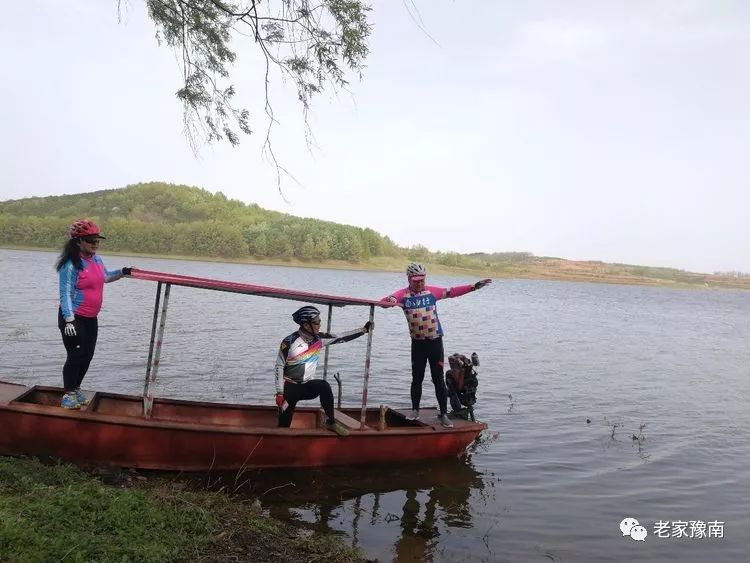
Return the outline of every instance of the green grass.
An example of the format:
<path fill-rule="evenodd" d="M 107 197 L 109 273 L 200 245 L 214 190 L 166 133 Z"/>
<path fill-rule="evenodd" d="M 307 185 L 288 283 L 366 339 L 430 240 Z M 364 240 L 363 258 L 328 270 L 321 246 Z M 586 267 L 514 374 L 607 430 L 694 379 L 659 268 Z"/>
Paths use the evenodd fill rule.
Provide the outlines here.
<path fill-rule="evenodd" d="M 34 461 L 0 458 L 0 559 L 4 561 L 160 561 L 187 558 L 200 553 L 211 540 L 216 524 L 215 516 L 199 507 L 159 502 L 148 497 L 145 492 L 108 487 L 70 466 L 46 466 Z"/>
<path fill-rule="evenodd" d="M 304 536 L 285 523 L 261 515 L 248 503 L 221 493 L 205 491 L 185 491 L 181 484 L 165 478 L 149 477 L 147 481 L 136 481 L 137 487 L 109 486 L 69 464 L 46 465 L 32 459 L 0 457 L 0 561 L 19 562 L 68 561 L 72 562 L 105 561 L 224 561 L 229 560 L 276 561 L 285 559 L 340 561 L 362 561 L 361 553 L 331 536 Z"/>

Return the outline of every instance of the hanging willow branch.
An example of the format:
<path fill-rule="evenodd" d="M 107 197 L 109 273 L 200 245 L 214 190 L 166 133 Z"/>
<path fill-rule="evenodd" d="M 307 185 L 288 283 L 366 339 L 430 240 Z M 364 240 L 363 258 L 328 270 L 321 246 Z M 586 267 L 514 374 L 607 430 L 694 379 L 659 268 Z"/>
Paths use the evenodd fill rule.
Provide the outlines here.
<path fill-rule="evenodd" d="M 201 139 L 210 142 L 226 140 L 233 146 L 240 142 L 240 133 L 251 134 L 249 111 L 234 106 L 235 88 L 230 82 L 230 69 L 238 56 L 230 45 L 234 41 L 249 42 L 260 50 L 265 60 L 263 84 L 268 125 L 264 146 L 279 169 L 270 144 L 270 131 L 275 120 L 268 91 L 271 69 L 275 67 L 295 85 L 305 117 L 305 124 L 312 97 L 328 88 L 337 89 L 347 86 L 346 74 L 351 71 L 360 77 L 368 51 L 367 42 L 371 29 L 367 19 L 370 8 L 359 0 L 280 0 L 233 2 L 217 0 L 146 0 L 149 15 L 156 25 L 158 40 L 174 48 L 179 54 L 183 84 L 176 94 L 183 105 L 185 133 L 194 150 Z"/>

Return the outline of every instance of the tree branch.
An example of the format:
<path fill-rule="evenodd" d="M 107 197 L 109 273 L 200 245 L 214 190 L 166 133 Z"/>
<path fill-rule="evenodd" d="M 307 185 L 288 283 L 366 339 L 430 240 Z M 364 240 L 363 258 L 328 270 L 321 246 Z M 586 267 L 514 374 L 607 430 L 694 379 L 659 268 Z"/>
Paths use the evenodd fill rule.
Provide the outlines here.
<path fill-rule="evenodd" d="M 186 134 L 193 149 L 197 150 L 197 135 L 199 126 L 209 142 L 226 138 L 233 146 L 240 142 L 234 127 L 249 135 L 248 110 L 236 108 L 231 99 L 235 93 L 233 85 L 222 86 L 219 79 L 228 80 L 236 55 L 230 46 L 234 37 L 252 37 L 264 60 L 263 82 L 264 112 L 268 120 L 263 148 L 276 168 L 278 188 L 281 193 L 281 173 L 289 174 L 278 162 L 271 141 L 272 128 L 277 122 L 269 94 L 273 66 L 295 84 L 305 120 L 306 139 L 311 139 L 308 113 L 312 97 L 329 87 L 336 88 L 346 87 L 345 70 L 361 73 L 368 53 L 367 42 L 371 29 L 367 17 L 370 8 L 360 0 L 322 0 L 311 6 L 309 0 L 269 0 L 261 4 L 260 0 L 249 0 L 243 6 L 222 0 L 145 0 L 151 18 L 157 27 L 157 36 L 180 53 L 183 86 L 176 92 L 184 107 L 183 122 Z M 241 33 L 239 25 L 248 26 L 250 34 Z"/>

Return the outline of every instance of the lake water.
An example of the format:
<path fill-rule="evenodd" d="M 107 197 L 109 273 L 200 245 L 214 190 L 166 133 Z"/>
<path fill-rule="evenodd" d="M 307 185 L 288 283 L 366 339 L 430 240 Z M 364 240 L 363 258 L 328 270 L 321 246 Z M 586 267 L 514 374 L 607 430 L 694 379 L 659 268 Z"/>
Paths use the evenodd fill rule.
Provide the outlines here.
<path fill-rule="evenodd" d="M 481 361 L 477 414 L 491 429 L 465 459 L 405 465 L 301 471 L 255 471 L 242 477 L 272 515 L 301 521 L 312 529 L 335 530 L 369 557 L 387 561 L 747 561 L 750 476 L 750 293 L 498 279 L 482 291 L 439 303 L 447 354 L 478 352 Z M 173 288 L 156 394 L 177 398 L 273 404 L 273 365 L 280 340 L 295 329 L 290 317 L 297 303 L 179 287 Z M 64 352 L 56 325 L 57 285 L 53 253 L 0 250 L 1 379 L 29 384 L 60 384 Z M 156 284 L 127 278 L 106 286 L 97 353 L 83 387 L 136 394 L 142 392 Z M 359 297 L 378 298 L 405 284 L 401 274 L 323 270 L 104 256 L 108 268 L 132 265 L 147 269 Z M 399 310 L 377 310 L 369 393 L 372 405 L 409 406 L 409 341 L 404 316 Z M 342 374 L 344 405 L 359 405 L 366 338 L 331 348 L 330 370 Z M 332 329 L 342 331 L 364 324 L 367 308 L 335 309 Z M 636 518 L 649 534 L 642 542 L 622 533 L 619 524 L 626 517 Z M 430 276 L 430 284 L 450 286 L 475 281 L 464 277 Z M 423 407 L 436 404 L 428 374 L 424 386 Z"/>

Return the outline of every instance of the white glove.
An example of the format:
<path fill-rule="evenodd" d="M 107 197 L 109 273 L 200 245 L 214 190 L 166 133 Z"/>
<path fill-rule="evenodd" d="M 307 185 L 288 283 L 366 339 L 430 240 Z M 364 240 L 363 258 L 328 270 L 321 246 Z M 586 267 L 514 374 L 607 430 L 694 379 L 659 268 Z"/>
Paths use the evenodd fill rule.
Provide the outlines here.
<path fill-rule="evenodd" d="M 66 322 L 64 329 L 64 334 L 67 336 L 76 336 L 77 334 L 75 327 L 73 323 L 74 322 Z"/>

